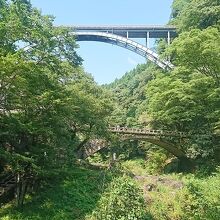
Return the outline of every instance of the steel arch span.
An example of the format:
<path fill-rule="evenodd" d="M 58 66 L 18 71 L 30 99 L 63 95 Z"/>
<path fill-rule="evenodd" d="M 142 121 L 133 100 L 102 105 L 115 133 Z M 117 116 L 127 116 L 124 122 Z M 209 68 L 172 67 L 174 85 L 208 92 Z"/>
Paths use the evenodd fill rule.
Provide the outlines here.
<path fill-rule="evenodd" d="M 73 32 L 74 35 L 76 35 L 76 40 L 79 41 L 96 41 L 113 44 L 127 49 L 136 53 L 146 58 L 165 70 L 168 69 L 173 69 L 174 65 L 168 61 L 162 60 L 159 57 L 159 55 L 148 48 L 128 38 L 120 36 L 115 34 L 102 32 Z"/>

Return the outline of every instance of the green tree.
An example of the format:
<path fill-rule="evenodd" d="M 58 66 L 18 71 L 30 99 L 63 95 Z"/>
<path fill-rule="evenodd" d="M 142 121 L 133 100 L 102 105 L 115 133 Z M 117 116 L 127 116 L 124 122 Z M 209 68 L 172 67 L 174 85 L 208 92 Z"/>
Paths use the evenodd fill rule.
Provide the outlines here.
<path fill-rule="evenodd" d="M 189 69 L 189 71 L 193 72 L 197 71 L 207 76 L 210 76 L 214 78 L 219 85 L 220 77 L 220 36 L 219 32 L 217 28 L 207 28 L 209 29 L 201 30 L 195 29 L 188 32 L 182 33 L 179 37 L 174 40 L 172 44 L 168 49 L 168 51 L 174 59 L 173 62 L 178 66 L 184 67 Z"/>
<path fill-rule="evenodd" d="M 109 187 L 100 200 L 97 209 L 92 214 L 92 218 L 90 219 L 99 220 L 105 219 L 108 220 L 115 220 L 113 219 L 122 220 L 130 219 L 133 220 L 141 220 L 148 219 L 145 213 L 145 203 L 140 190 L 132 179 L 125 176 L 121 177 L 115 178 L 111 183 Z"/>
<path fill-rule="evenodd" d="M 174 19 L 178 17 L 184 9 L 191 1 L 189 0 L 174 0 L 172 4 L 172 7 L 171 18 Z"/>
<path fill-rule="evenodd" d="M 174 19 L 170 22 L 176 25 L 181 32 L 183 31 L 187 31 L 195 28 L 204 29 L 210 26 L 218 26 L 219 28 L 220 16 L 220 4 L 219 0 L 191 0 L 193 1 L 185 0 L 175 0 L 173 4 L 173 11 L 172 15 Z"/>
<path fill-rule="evenodd" d="M 148 108 L 148 112 L 152 118 L 152 123 L 154 127 L 158 128 L 181 131 L 191 132 L 197 134 L 205 134 L 205 136 L 196 138 L 193 142 L 196 146 L 198 153 L 202 149 L 207 152 L 207 155 L 213 155 L 213 149 L 215 148 L 214 143 L 211 138 L 214 131 L 214 128 L 220 117 L 219 112 L 220 105 L 219 88 L 212 77 L 204 75 L 200 73 L 193 73 L 180 67 L 167 76 L 161 75 L 149 83 L 147 89 L 147 95 L 149 99 Z M 190 146 L 185 145 L 185 149 Z M 199 155 L 204 154 L 200 152 Z"/>
<path fill-rule="evenodd" d="M 84 73 L 80 66 L 82 59 L 77 55 L 75 50 L 77 46 L 73 36 L 66 28 L 58 28 L 53 26 L 53 18 L 49 16 L 42 16 L 38 10 L 32 7 L 29 1 L 2 1 L 0 11 L 0 117 L 0 131 L 1 157 L 14 168 L 19 164 L 23 164 L 22 160 L 25 158 L 40 167 L 59 165 L 59 158 L 63 158 L 62 161 L 67 161 L 63 156 L 69 156 L 68 158 L 73 158 L 74 149 L 83 141 L 93 135 L 103 135 L 102 129 L 106 128 L 108 114 L 111 112 L 111 102 L 107 101 L 108 95 L 103 89 L 99 88 L 90 76 Z M 15 155 L 22 155 L 23 157 L 14 161 Z"/>
<path fill-rule="evenodd" d="M 147 83 L 151 80 L 153 76 L 152 72 L 156 71 L 153 66 L 147 66 L 150 64 L 143 64 L 137 66 L 137 67 L 124 75 L 121 79 L 117 80 L 110 84 L 106 86 L 112 93 L 115 98 L 115 106 L 116 106 L 111 118 L 113 123 L 116 123 L 117 125 L 130 126 L 139 126 L 145 124 L 144 120 L 141 120 L 142 114 L 145 110 L 142 104 L 146 101 L 145 93 L 146 95 L 145 87 Z"/>

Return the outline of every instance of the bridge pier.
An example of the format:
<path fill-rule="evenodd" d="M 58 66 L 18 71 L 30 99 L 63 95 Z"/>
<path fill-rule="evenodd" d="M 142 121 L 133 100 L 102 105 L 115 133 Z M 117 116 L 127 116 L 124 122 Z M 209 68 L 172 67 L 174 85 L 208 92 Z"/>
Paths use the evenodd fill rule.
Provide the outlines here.
<path fill-rule="evenodd" d="M 170 31 L 168 31 L 167 35 L 167 39 L 168 47 L 170 44 L 171 40 L 170 35 Z"/>
<path fill-rule="evenodd" d="M 116 152 L 111 152 L 111 157 L 109 165 L 109 168 L 112 168 L 114 165 L 116 161 L 117 157 L 117 156 Z"/>
<path fill-rule="evenodd" d="M 146 47 L 149 48 L 150 48 L 150 32 L 148 31 L 146 35 Z"/>
<path fill-rule="evenodd" d="M 112 160 L 115 161 L 116 161 L 117 157 L 117 155 L 114 151 L 112 154 Z"/>

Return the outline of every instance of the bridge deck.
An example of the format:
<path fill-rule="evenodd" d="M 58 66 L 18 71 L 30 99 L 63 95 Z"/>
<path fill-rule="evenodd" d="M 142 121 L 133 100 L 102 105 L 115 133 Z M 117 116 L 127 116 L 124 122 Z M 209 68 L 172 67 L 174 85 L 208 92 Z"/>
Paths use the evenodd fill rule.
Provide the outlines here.
<path fill-rule="evenodd" d="M 169 36 L 172 38 L 177 36 L 176 29 L 174 26 L 168 25 L 75 25 L 71 26 L 66 26 L 69 28 L 74 31 L 81 32 L 106 32 L 115 34 L 120 36 L 132 38 L 147 38 L 147 33 L 149 33 L 148 38 L 168 38 L 168 33 L 169 31 Z"/>

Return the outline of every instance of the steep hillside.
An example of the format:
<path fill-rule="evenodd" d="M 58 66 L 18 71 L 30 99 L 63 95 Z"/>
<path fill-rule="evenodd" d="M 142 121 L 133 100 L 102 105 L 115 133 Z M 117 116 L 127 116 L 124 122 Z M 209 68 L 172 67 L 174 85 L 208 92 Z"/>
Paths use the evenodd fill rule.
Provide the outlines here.
<path fill-rule="evenodd" d="M 115 109 L 112 115 L 112 119 L 113 123 L 126 126 L 135 126 L 146 125 L 149 120 L 144 112 L 146 111 L 147 103 L 146 90 L 146 86 L 148 82 L 152 80 L 159 70 L 158 71 L 154 65 L 148 63 L 144 64 L 141 64 L 132 70 L 128 72 L 121 78 L 116 80 L 112 83 L 104 86 L 111 91 L 115 97 L 116 105 Z"/>

